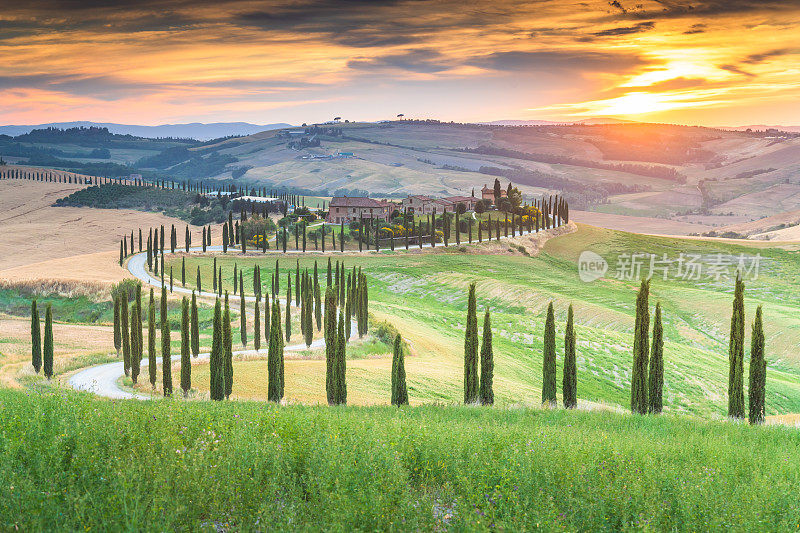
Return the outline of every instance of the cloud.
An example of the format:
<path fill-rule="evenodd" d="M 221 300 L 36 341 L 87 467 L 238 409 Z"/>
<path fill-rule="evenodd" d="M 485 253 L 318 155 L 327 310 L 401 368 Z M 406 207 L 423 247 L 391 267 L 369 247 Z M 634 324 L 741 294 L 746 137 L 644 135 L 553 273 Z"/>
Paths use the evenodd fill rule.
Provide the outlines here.
<path fill-rule="evenodd" d="M 646 64 L 645 60 L 634 54 L 586 51 L 580 50 L 545 50 L 543 51 L 521 51 L 499 52 L 468 60 L 468 64 L 486 69 L 511 72 L 554 71 L 597 72 L 604 73 L 623 73 L 631 71 Z"/>
<path fill-rule="evenodd" d="M 757 64 L 773 58 L 788 55 L 792 55 L 800 53 L 800 49 L 782 48 L 760 53 L 752 54 L 741 62 L 748 64 Z"/>
<path fill-rule="evenodd" d="M 642 5 L 637 3 L 637 8 L 627 12 L 637 17 L 656 17 L 667 18 L 700 17 L 737 14 L 760 11 L 783 10 L 792 10 L 797 9 L 797 0 L 654 0 L 660 9 L 652 9 L 638 8 Z"/>
<path fill-rule="evenodd" d="M 750 72 L 746 71 L 735 65 L 729 64 L 721 65 L 720 64 L 719 68 L 726 71 L 736 74 L 752 78 L 757 76 Z"/>
<path fill-rule="evenodd" d="M 633 26 L 621 27 L 613 28 L 593 33 L 592 35 L 600 37 L 609 36 L 613 36 L 633 34 L 648 31 L 654 28 L 656 22 L 650 21 L 639 23 Z"/>
<path fill-rule="evenodd" d="M 704 33 L 706 31 L 707 25 L 703 23 L 698 23 L 692 25 L 689 29 L 683 32 L 683 34 L 688 35 Z"/>
<path fill-rule="evenodd" d="M 400 53 L 368 58 L 358 58 L 348 61 L 347 66 L 352 69 L 374 71 L 385 70 L 401 70 L 419 73 L 435 73 L 445 71 L 453 67 L 441 53 L 431 49 L 421 49 L 419 50 L 410 50 Z"/>

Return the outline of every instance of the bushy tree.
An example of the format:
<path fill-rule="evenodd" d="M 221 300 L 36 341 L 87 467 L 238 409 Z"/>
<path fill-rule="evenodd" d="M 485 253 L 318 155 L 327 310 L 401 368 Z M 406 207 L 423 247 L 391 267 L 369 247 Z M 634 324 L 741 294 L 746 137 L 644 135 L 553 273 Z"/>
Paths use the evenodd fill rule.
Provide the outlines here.
<path fill-rule="evenodd" d="M 751 357 L 749 371 L 749 422 L 752 424 L 760 424 L 764 422 L 765 418 L 765 399 L 766 377 L 765 344 L 762 319 L 762 309 L 760 305 L 756 311 L 755 320 L 752 327 L 751 344 Z"/>
<path fill-rule="evenodd" d="M 549 303 L 544 334 L 542 398 L 543 404 L 555 407 L 557 402 L 556 351 L 556 338 L 555 323 L 553 303 Z"/>

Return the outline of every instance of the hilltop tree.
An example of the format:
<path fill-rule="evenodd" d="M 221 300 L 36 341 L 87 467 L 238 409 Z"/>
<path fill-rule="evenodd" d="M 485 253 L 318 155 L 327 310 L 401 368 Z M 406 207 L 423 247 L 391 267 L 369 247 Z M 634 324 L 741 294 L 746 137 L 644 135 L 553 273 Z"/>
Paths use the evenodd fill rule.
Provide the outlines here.
<path fill-rule="evenodd" d="M 762 319 L 762 309 L 760 305 L 756 311 L 755 320 L 752 327 L 751 344 L 751 357 L 749 371 L 749 420 L 750 424 L 762 424 L 765 419 L 765 399 L 766 377 L 765 344 Z"/>
<path fill-rule="evenodd" d="M 121 335 L 120 310 L 120 298 L 119 294 L 114 294 L 113 298 L 114 298 L 113 336 L 114 344 L 118 358 L 120 356 L 121 344 L 122 340 Z"/>
<path fill-rule="evenodd" d="M 634 332 L 633 355 L 633 365 L 631 383 L 631 409 L 633 413 L 644 414 L 648 413 L 648 391 L 647 387 L 649 352 L 649 310 L 648 306 L 649 288 L 649 280 L 642 280 L 636 301 L 636 314 Z"/>
<path fill-rule="evenodd" d="M 161 312 L 160 316 L 161 326 L 161 337 L 163 393 L 166 398 L 172 396 L 171 351 L 170 326 L 167 314 L 167 294 L 166 287 L 162 285 L 161 302 Z"/>
<path fill-rule="evenodd" d="M 660 301 L 655 308 L 650 366 L 648 383 L 649 387 L 648 394 L 649 412 L 653 414 L 661 413 L 663 408 L 663 381 L 664 377 L 663 348 L 663 332 Z"/>
<path fill-rule="evenodd" d="M 199 355 L 199 326 L 197 302 L 194 290 L 192 293 L 190 326 L 191 330 L 191 352 L 194 358 Z"/>
<path fill-rule="evenodd" d="M 325 329 L 324 336 L 326 347 L 326 392 L 328 403 L 333 406 L 335 400 L 334 385 L 334 373 L 336 353 L 336 294 L 332 286 L 328 286 L 326 290 L 325 301 L 325 315 L 324 313 Z"/>
<path fill-rule="evenodd" d="M 470 404 L 477 402 L 479 398 L 478 369 L 478 342 L 475 287 L 475 283 L 471 283 L 469 288 L 467 312 L 465 335 L 464 362 L 464 404 Z"/>
<path fill-rule="evenodd" d="M 564 369 L 563 374 L 562 391 L 564 407 L 568 409 L 576 408 L 577 404 L 576 350 L 575 348 L 576 344 L 573 320 L 573 308 L 570 304 L 568 311 L 568 315 L 564 341 L 565 347 Z"/>
<path fill-rule="evenodd" d="M 156 361 L 156 318 L 155 307 L 154 290 L 151 286 L 148 311 L 148 364 L 149 380 L 154 390 L 155 388 L 157 378 Z"/>
<path fill-rule="evenodd" d="M 42 364 L 42 356 L 41 335 L 40 318 L 37 306 L 37 301 L 33 298 L 31 305 L 31 341 L 32 366 L 37 374 L 40 372 Z"/>
<path fill-rule="evenodd" d="M 555 323 L 553 303 L 551 301 L 548 307 L 544 336 L 542 399 L 543 404 L 555 407 L 557 403 L 556 350 L 556 338 Z"/>
<path fill-rule="evenodd" d="M 737 273 L 731 322 L 729 348 L 729 377 L 728 400 L 728 416 L 735 419 L 744 418 L 745 414 L 743 383 L 744 331 L 745 314 L 744 309 L 744 283 L 739 272 Z"/>
<path fill-rule="evenodd" d="M 184 296 L 182 300 L 181 339 L 181 379 L 180 384 L 184 397 L 187 397 L 191 386 L 191 371 L 190 348 L 190 311 L 188 299 Z"/>
<path fill-rule="evenodd" d="M 273 302 L 269 339 L 268 360 L 268 401 L 280 402 L 283 397 L 282 371 L 284 343 L 281 328 L 281 317 L 279 301 L 276 297 Z"/>
<path fill-rule="evenodd" d="M 215 304 L 212 341 L 212 345 L 210 357 L 210 398 L 215 401 L 220 401 L 224 399 L 225 392 L 224 359 L 223 332 L 220 299 L 216 298 Z"/>
<path fill-rule="evenodd" d="M 232 392 L 233 377 L 232 356 L 232 341 L 231 320 L 228 295 L 226 291 L 225 298 L 225 304 L 223 316 L 223 334 L 224 356 L 224 362 L 225 398 L 228 400 Z"/>
<path fill-rule="evenodd" d="M 392 385 L 391 404 L 397 406 L 408 405 L 408 397 L 406 381 L 406 375 L 404 363 L 404 353 L 401 336 L 399 334 L 395 336 L 394 345 L 392 366 Z"/>
<path fill-rule="evenodd" d="M 45 377 L 49 380 L 53 377 L 54 350 L 52 324 L 52 306 L 48 303 L 46 307 L 44 335 L 43 352 L 43 370 Z"/>
<path fill-rule="evenodd" d="M 484 405 L 491 405 L 494 403 L 493 382 L 493 373 L 494 369 L 491 322 L 490 313 L 487 309 L 484 317 L 483 332 L 480 356 L 481 360 L 481 370 L 479 395 L 480 403 Z"/>

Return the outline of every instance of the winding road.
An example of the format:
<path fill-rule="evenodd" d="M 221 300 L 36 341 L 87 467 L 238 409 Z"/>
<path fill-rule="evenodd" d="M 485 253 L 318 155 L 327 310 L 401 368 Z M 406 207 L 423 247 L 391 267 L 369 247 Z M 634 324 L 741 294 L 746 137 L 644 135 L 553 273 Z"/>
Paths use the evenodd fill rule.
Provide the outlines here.
<path fill-rule="evenodd" d="M 123 360 L 89 367 L 79 371 L 69 378 L 69 385 L 76 390 L 87 391 L 105 397 L 115 399 L 130 399 L 145 400 L 155 398 L 151 396 L 129 391 L 119 387 L 119 380 L 124 374 Z M 162 281 L 150 275 L 146 268 L 146 252 L 141 252 L 130 257 L 127 263 L 127 268 L 130 273 L 145 284 L 161 288 Z M 267 350 L 245 350 L 233 352 L 234 355 L 243 355 L 266 354 Z M 299 351 L 309 349 L 304 343 L 285 346 L 284 351 Z M 191 294 L 193 290 L 185 287 L 173 286 L 172 292 L 184 294 Z M 356 250 L 343 251 L 329 250 L 325 252 L 344 255 L 363 253 Z M 215 298 L 218 294 L 206 291 L 195 291 L 199 297 Z M 312 341 L 311 348 L 316 348 L 324 346 L 324 338 Z M 191 361 L 203 361 L 208 359 L 210 354 L 206 351 Z M 145 370 L 149 364 L 147 359 L 142 359 L 141 364 L 141 376 L 145 376 Z M 222 246 L 209 246 L 206 251 L 222 251 Z M 245 296 L 245 301 L 256 302 L 255 296 Z M 287 250 L 286 255 L 304 252 L 298 250 Z M 357 327 L 353 327 L 351 340 L 356 337 Z M 189 251 L 202 251 L 202 247 L 191 247 Z M 180 354 L 172 354 L 173 360 L 180 360 Z M 431 243 L 423 243 L 422 248 L 431 248 Z M 500 236 L 502 240 L 512 236 Z M 413 248 L 420 248 L 419 243 Z M 234 303 L 240 298 L 234 298 Z"/>

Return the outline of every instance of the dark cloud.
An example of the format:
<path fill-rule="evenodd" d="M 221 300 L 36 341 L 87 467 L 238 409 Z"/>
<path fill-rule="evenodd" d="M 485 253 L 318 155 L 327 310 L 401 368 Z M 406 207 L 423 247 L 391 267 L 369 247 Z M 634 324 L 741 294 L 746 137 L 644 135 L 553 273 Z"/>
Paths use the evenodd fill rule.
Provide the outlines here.
<path fill-rule="evenodd" d="M 648 31 L 654 28 L 656 22 L 650 21 L 642 22 L 632 26 L 620 27 L 608 29 L 593 33 L 592 35 L 599 37 L 624 35 L 633 34 Z"/>
<path fill-rule="evenodd" d="M 704 33 L 706 29 L 706 24 L 700 23 L 696 24 L 694 24 L 687 30 L 682 33 L 688 35 L 695 34 Z"/>
<path fill-rule="evenodd" d="M 724 65 L 720 65 L 719 68 L 726 71 L 736 74 L 748 77 L 755 77 L 756 75 L 752 73 L 746 71 L 735 65 L 729 64 Z"/>
<path fill-rule="evenodd" d="M 661 9 L 648 9 L 640 8 L 638 3 L 635 8 L 626 12 L 634 16 L 652 18 L 656 17 L 671 18 L 677 18 L 691 16 L 711 16 L 775 10 L 798 10 L 798 0 L 655 0 Z"/>
<path fill-rule="evenodd" d="M 621 73 L 630 71 L 645 64 L 644 60 L 636 55 L 586 51 L 550 50 L 552 51 L 524 51 L 500 52 L 468 60 L 467 64 L 493 70 L 517 72 L 564 71 L 597 72 Z"/>
<path fill-rule="evenodd" d="M 746 64 L 755 64 L 777 57 L 796 54 L 800 53 L 800 49 L 786 48 L 781 49 L 776 49 L 765 52 L 748 55 L 742 62 Z"/>
<path fill-rule="evenodd" d="M 419 73 L 433 73 L 445 71 L 451 69 L 454 65 L 448 63 L 439 52 L 429 49 L 422 49 L 418 50 L 411 50 L 397 54 L 393 54 L 372 58 L 357 58 L 349 61 L 347 65 L 352 69 L 373 71 L 380 70 L 401 70 Z"/>

